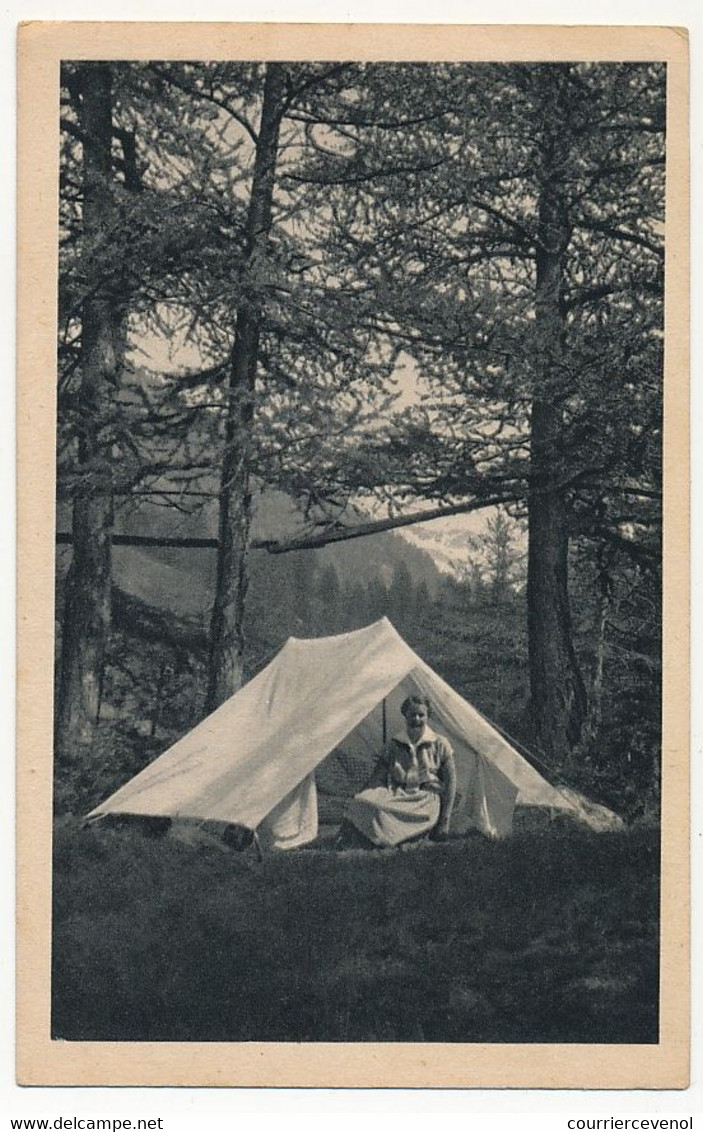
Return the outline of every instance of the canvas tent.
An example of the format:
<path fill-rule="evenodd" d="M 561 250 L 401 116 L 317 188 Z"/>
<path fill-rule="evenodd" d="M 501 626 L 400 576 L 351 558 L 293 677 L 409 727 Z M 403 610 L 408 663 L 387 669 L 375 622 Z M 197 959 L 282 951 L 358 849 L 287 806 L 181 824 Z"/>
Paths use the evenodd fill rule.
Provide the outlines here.
<path fill-rule="evenodd" d="M 322 639 L 289 639 L 273 661 L 249 683 L 87 816 L 91 820 L 110 814 L 154 816 L 235 824 L 257 832 L 262 845 L 288 849 L 311 841 L 318 833 L 315 769 L 339 747 L 372 764 L 382 747 L 384 734 L 398 727 L 400 703 L 411 692 L 427 693 L 433 703 L 433 727 L 448 737 L 454 749 L 457 772 L 457 799 L 451 825 L 453 833 L 474 829 L 493 837 L 509 834 L 516 805 L 539 806 L 566 813 L 596 828 L 611 828 L 620 821 L 609 811 L 549 782 L 474 708 L 434 672 L 384 619 L 360 630 Z"/>

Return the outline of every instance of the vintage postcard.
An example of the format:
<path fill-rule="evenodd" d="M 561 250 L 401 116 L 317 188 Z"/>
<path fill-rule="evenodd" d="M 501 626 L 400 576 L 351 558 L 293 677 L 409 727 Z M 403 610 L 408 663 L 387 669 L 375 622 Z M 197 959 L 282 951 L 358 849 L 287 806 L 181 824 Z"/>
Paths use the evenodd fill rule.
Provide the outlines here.
<path fill-rule="evenodd" d="M 18 1080 L 24 1084 L 667 1089 L 689 1083 L 688 702 L 688 41 L 679 28 L 143 23 L 28 23 L 19 30 L 19 297 Z"/>

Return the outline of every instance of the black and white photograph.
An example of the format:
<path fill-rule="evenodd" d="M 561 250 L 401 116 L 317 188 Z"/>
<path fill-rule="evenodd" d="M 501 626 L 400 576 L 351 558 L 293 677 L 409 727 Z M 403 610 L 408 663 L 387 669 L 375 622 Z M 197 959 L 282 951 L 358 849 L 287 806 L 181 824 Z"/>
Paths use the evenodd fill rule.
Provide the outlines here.
<path fill-rule="evenodd" d="M 670 788 L 662 740 L 662 563 L 665 307 L 670 267 L 667 199 L 669 65 L 662 51 L 649 58 L 499 54 L 489 59 L 242 55 L 61 56 L 56 92 L 56 349 L 50 528 L 54 552 L 52 739 L 51 953 L 49 1038 L 52 1043 L 259 1043 L 403 1045 L 405 1064 L 388 1083 L 408 1083 L 414 1048 L 541 1047 L 657 1048 L 662 1041 L 661 923 L 662 801 Z"/>

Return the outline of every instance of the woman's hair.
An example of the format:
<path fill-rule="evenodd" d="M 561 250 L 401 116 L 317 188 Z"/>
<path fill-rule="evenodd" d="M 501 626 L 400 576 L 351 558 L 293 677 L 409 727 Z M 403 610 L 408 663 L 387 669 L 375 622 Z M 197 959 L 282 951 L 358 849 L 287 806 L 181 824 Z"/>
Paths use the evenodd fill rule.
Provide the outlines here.
<path fill-rule="evenodd" d="M 431 702 L 428 696 L 421 694 L 414 694 L 406 697 L 401 706 L 400 710 L 402 715 L 406 717 L 410 709 L 414 705 L 424 705 L 427 709 L 428 719 L 432 714 L 432 707 Z"/>

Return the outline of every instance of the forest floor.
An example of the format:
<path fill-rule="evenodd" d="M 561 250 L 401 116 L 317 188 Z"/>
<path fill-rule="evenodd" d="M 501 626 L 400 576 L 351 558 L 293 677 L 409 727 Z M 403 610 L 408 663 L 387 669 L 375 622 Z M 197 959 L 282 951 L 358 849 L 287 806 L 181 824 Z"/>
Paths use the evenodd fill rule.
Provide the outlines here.
<path fill-rule="evenodd" d="M 418 846 L 409 852 L 313 849 L 264 856 L 213 847 L 192 848 L 171 838 L 153 839 L 131 828 L 90 827 L 64 818 L 55 833 L 52 1033 L 67 1040 L 370 1041 L 654 1043 L 658 1036 L 658 834 L 651 828 L 599 835 L 567 827 L 520 833 L 500 843 L 473 836 Z"/>

